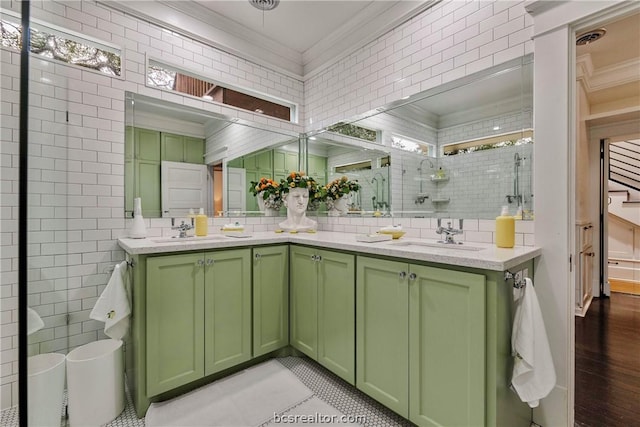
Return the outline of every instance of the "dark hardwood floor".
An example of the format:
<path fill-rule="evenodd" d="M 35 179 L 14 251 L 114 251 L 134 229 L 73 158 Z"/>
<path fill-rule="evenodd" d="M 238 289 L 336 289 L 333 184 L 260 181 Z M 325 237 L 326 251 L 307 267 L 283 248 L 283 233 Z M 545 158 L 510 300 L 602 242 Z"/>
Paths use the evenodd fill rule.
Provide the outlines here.
<path fill-rule="evenodd" d="M 640 297 L 626 294 L 612 293 L 610 298 L 594 299 L 585 318 L 575 317 L 576 344 L 575 351 L 575 425 L 581 427 L 623 427 L 640 426 Z"/>

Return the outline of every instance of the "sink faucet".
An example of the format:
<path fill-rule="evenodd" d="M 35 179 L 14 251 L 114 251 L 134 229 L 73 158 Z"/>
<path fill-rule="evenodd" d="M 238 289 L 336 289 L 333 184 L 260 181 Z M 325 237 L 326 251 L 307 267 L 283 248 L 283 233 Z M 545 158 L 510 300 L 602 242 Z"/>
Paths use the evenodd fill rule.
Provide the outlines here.
<path fill-rule="evenodd" d="M 451 227 L 451 223 L 449 220 L 447 228 L 441 227 L 441 218 L 438 218 L 437 223 L 438 225 L 436 231 L 437 234 L 445 234 L 445 240 L 439 242 L 439 243 L 454 244 L 460 244 L 460 242 L 454 242 L 454 235 L 461 234 L 463 231 L 463 219 L 459 219 L 459 229 L 455 229 Z"/>
<path fill-rule="evenodd" d="M 186 238 L 187 236 L 187 231 L 194 228 L 193 223 L 193 217 L 191 220 L 192 224 L 188 224 L 183 220 L 179 226 L 175 226 L 175 218 L 171 218 L 171 229 L 174 230 L 179 230 L 180 232 L 178 238 Z"/>

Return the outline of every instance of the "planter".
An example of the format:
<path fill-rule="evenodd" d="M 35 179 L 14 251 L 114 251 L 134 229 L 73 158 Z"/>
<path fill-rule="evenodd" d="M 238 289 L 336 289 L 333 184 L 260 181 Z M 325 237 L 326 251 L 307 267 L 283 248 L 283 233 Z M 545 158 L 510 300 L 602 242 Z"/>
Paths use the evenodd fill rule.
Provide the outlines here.
<path fill-rule="evenodd" d="M 265 202 L 263 196 L 263 192 L 259 192 L 256 196 L 258 207 L 260 211 L 261 212 L 265 212 Z"/>
<path fill-rule="evenodd" d="M 345 195 L 340 198 L 335 200 L 327 200 L 328 216 L 339 216 L 347 214 L 348 209 L 349 195 Z"/>
<path fill-rule="evenodd" d="M 259 192 L 256 196 L 259 209 L 265 216 L 273 217 L 274 216 L 279 216 L 279 213 L 281 205 L 281 201 L 275 202 L 269 199 L 265 200 L 263 197 L 265 192 Z"/>

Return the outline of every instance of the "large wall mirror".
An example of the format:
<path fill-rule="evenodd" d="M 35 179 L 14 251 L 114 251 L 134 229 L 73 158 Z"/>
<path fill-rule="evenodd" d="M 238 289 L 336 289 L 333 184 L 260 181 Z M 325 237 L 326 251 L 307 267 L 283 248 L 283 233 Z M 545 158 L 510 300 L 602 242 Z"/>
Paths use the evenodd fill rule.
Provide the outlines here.
<path fill-rule="evenodd" d="M 185 217 L 193 210 L 197 213 L 200 207 L 210 216 L 220 216 L 239 211 L 253 211 L 253 198 L 247 196 L 248 174 L 232 175 L 225 179 L 225 168 L 229 170 L 247 167 L 256 174 L 262 172 L 261 168 L 269 168 L 269 174 L 273 171 L 274 152 L 276 161 L 285 160 L 290 164 L 298 164 L 298 132 L 278 129 L 196 108 L 126 92 L 125 112 L 126 124 L 125 162 L 125 216 L 132 217 L 135 198 L 141 198 L 142 215 L 147 218 L 172 217 Z M 231 160 L 228 169 L 226 159 Z"/>
<path fill-rule="evenodd" d="M 533 65 L 531 56 L 527 56 L 429 90 L 406 99 L 401 100 L 309 135 L 322 136 L 328 129 L 350 137 L 351 141 L 364 141 L 390 154 L 386 181 L 390 187 L 387 193 L 394 195 L 388 200 L 392 216 L 468 218 L 492 219 L 500 214 L 501 206 L 508 205 L 511 213 L 530 220 L 533 216 L 532 174 L 533 166 L 532 100 L 533 86 Z"/>
<path fill-rule="evenodd" d="M 533 218 L 534 202 L 532 188 L 533 153 L 532 112 L 532 56 L 526 56 L 440 86 L 300 137 L 296 133 L 129 93 L 126 101 L 125 214 L 131 216 L 134 197 L 141 197 L 144 217 L 180 216 L 188 214 L 189 209 L 203 207 L 210 216 L 261 215 L 256 198 L 249 190 L 250 183 L 264 177 L 279 181 L 293 170 L 304 170 L 322 185 L 344 175 L 360 184 L 361 190 L 351 196 L 348 214 L 358 215 L 494 219 L 500 212 L 501 206 L 508 205 L 511 213 L 525 219 Z"/>

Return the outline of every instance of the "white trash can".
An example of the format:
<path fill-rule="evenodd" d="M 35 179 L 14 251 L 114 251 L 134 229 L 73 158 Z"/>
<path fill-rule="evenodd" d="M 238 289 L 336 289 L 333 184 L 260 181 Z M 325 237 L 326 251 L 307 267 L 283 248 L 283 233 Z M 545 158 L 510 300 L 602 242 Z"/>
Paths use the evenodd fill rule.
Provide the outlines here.
<path fill-rule="evenodd" d="M 122 340 L 105 339 L 83 345 L 71 351 L 67 356 L 67 379 L 69 420 L 71 427 L 83 427 L 104 425 L 116 418 L 123 411 L 125 402 L 124 387 L 124 370 L 122 344 Z"/>
<path fill-rule="evenodd" d="M 64 395 L 65 363 L 65 355 L 57 353 L 47 353 L 28 357 L 28 425 L 32 426 L 55 427 L 60 427 L 62 415 L 62 407 Z"/>

